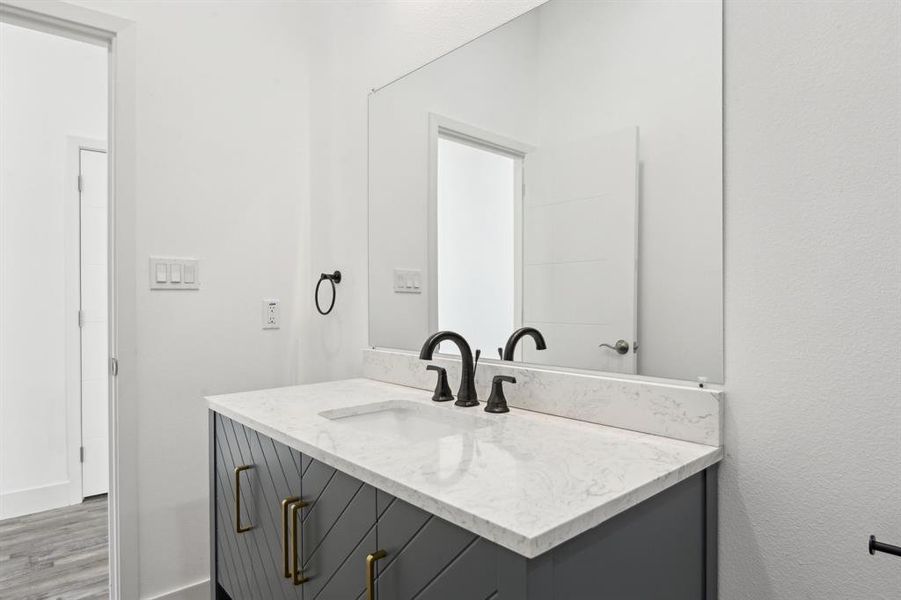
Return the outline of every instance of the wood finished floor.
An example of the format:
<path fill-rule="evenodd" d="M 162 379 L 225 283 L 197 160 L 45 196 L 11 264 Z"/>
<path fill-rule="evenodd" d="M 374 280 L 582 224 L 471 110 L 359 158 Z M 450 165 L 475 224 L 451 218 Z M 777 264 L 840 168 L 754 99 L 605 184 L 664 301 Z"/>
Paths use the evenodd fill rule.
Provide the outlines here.
<path fill-rule="evenodd" d="M 0 600 L 42 600 L 57 599 L 74 600 L 108 598 L 108 554 L 107 499 L 103 496 L 72 506 L 0 521 Z"/>

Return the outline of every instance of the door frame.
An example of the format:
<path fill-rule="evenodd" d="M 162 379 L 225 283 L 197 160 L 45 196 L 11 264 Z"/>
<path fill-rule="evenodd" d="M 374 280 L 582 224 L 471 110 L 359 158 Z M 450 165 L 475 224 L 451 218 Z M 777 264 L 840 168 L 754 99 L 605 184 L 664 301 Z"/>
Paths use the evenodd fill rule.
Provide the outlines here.
<path fill-rule="evenodd" d="M 110 599 L 139 598 L 137 447 L 138 406 L 135 363 L 136 321 L 135 201 L 136 161 L 135 126 L 135 80 L 136 28 L 133 22 L 116 16 L 53 0 L 0 0 L 0 21 L 108 48 L 108 212 L 109 349 L 110 357 L 109 395 L 110 486 L 109 501 Z"/>
<path fill-rule="evenodd" d="M 514 294 L 514 326 L 519 327 L 522 323 L 522 281 L 523 233 L 522 229 L 524 198 L 524 160 L 527 154 L 535 150 L 535 146 L 434 113 L 429 113 L 428 140 L 428 173 L 427 240 L 428 260 L 427 275 L 428 331 L 438 331 L 438 274 L 437 270 L 438 250 L 437 212 L 438 192 L 438 141 L 443 137 L 481 149 L 510 157 L 515 159 L 514 185 L 515 189 L 514 222 L 514 255 L 515 259 Z M 494 360 L 490 355 L 480 360 Z"/>
<path fill-rule="evenodd" d="M 106 141 L 68 135 L 67 139 L 65 224 L 66 272 L 65 282 L 66 296 L 66 386 L 67 455 L 69 490 L 68 496 L 70 505 L 80 503 L 83 499 L 83 464 L 79 451 L 83 444 L 82 433 L 82 398 L 81 329 L 79 319 L 81 307 L 81 281 L 82 277 L 80 244 L 81 236 L 81 223 L 80 210 L 81 194 L 77 184 L 80 173 L 80 154 L 82 150 L 109 153 Z M 107 285 L 109 290 L 114 284 L 108 275 Z"/>

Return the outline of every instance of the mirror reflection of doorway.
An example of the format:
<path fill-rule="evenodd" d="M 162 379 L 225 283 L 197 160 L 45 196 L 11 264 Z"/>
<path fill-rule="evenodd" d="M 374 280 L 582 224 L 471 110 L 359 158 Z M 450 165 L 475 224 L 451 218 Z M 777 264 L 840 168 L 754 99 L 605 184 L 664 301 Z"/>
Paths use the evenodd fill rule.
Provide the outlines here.
<path fill-rule="evenodd" d="M 519 324 L 514 293 L 517 275 L 521 268 L 521 257 L 516 251 L 514 216 L 521 201 L 521 192 L 516 185 L 516 171 L 521 168 L 521 158 L 493 151 L 487 147 L 441 135 L 438 140 L 437 209 L 438 329 L 460 332 L 471 344 L 493 358 L 495 350 Z M 454 346 L 446 343 L 443 352 L 459 352 Z"/>
<path fill-rule="evenodd" d="M 539 329 L 548 345 L 541 351 L 528 344 L 518 346 L 513 360 L 622 373 L 637 373 L 638 306 L 638 128 L 630 127 L 595 135 L 547 139 L 534 146 L 518 144 L 522 150 L 511 150 L 505 138 L 456 123 L 462 134 L 446 125 L 439 126 L 435 142 L 435 254 L 431 268 L 434 272 L 436 329 L 458 331 L 487 358 L 499 358 L 497 352 L 513 331 L 525 325 Z M 450 344 L 443 352 L 458 353 Z"/>

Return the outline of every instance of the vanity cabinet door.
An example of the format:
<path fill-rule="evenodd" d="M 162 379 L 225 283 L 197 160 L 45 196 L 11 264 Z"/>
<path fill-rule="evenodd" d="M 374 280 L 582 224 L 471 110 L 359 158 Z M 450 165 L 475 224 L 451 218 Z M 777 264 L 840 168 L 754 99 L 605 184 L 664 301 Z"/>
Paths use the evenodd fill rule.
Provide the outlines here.
<path fill-rule="evenodd" d="M 502 592 L 503 583 L 499 579 L 499 560 L 504 551 L 491 542 L 398 499 L 380 492 L 378 499 L 377 543 L 379 549 L 386 551 L 386 556 L 378 562 L 377 587 L 378 600 L 457 600 L 473 598 L 481 599 L 506 597 Z"/>
<path fill-rule="evenodd" d="M 217 493 L 217 581 L 233 600 L 264 599 L 301 600 L 303 596 L 302 586 L 294 584 L 292 579 L 285 577 L 284 531 L 282 527 L 282 501 L 287 498 L 301 498 L 301 454 L 288 447 L 220 415 L 216 415 Z M 238 532 L 235 514 L 238 489 L 240 487 L 240 525 L 244 531 Z M 235 478 L 235 467 L 250 466 Z"/>
<path fill-rule="evenodd" d="M 305 600 L 351 600 L 365 593 L 365 557 L 375 549 L 376 539 L 375 527 L 376 511 L 375 489 L 348 475 L 313 459 L 304 470 L 302 482 L 304 500 L 309 503 L 302 513 L 302 542 L 303 574 L 310 579 L 303 585 Z"/>

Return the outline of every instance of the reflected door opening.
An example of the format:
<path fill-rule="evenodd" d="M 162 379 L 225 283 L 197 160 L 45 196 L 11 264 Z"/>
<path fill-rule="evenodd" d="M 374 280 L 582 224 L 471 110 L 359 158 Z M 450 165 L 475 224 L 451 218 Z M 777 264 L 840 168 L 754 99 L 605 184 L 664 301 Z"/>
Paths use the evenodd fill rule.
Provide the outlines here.
<path fill-rule="evenodd" d="M 474 349 L 478 348 L 492 358 L 518 324 L 516 305 L 517 274 L 521 260 L 516 251 L 516 224 L 517 206 L 521 201 L 521 186 L 517 185 L 517 172 L 521 172 L 521 159 L 496 152 L 469 142 L 442 136 L 438 139 L 437 199 L 437 267 L 438 273 L 437 308 L 439 329 L 456 331 L 464 336 Z M 441 351 L 446 353 L 459 353 L 453 344 L 445 344 Z"/>

